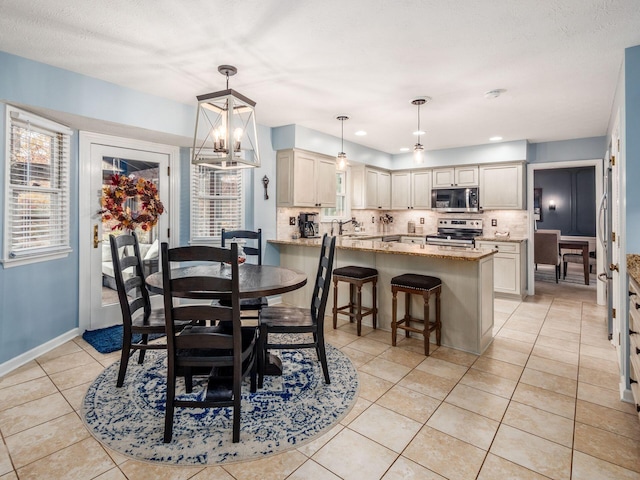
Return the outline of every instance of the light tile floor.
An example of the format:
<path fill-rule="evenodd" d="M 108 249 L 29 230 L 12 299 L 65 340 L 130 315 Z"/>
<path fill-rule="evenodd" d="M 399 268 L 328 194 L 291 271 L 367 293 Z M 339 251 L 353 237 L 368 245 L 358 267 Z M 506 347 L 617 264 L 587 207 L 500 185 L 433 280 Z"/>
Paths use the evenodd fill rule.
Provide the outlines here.
<path fill-rule="evenodd" d="M 233 479 L 474 479 L 489 480 L 512 479 L 640 479 L 640 422 L 633 406 L 619 401 L 616 356 L 606 337 L 603 308 L 595 305 L 593 290 L 553 284 L 539 284 L 537 295 L 523 302 L 495 299 L 495 341 L 481 357 L 443 347 L 434 349 L 431 357 L 425 359 L 419 339 L 402 339 L 395 348 L 390 346 L 390 333 L 364 328 L 363 337 L 357 338 L 353 324 L 342 324 L 337 331 L 328 328 L 328 341 L 348 354 L 360 371 L 360 395 L 352 411 L 335 427 L 316 440 L 297 449 L 256 461 L 206 468 L 157 466 L 131 460 L 103 447 L 88 434 L 77 413 L 87 386 L 103 368 L 118 360 L 118 354 L 99 355 L 79 337 L 0 379 L 0 479 L 192 479 L 196 480 Z"/>

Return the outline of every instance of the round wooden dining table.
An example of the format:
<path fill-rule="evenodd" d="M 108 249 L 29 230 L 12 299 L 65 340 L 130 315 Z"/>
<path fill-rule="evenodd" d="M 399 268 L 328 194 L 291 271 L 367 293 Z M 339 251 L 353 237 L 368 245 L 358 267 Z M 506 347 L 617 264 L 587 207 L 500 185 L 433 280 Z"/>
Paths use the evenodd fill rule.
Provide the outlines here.
<path fill-rule="evenodd" d="M 306 274 L 297 270 L 277 266 L 263 265 L 257 265 L 245 263 L 239 266 L 239 282 L 240 298 L 255 298 L 280 294 L 295 290 L 304 286 L 307 282 Z M 231 275 L 231 267 L 216 262 L 211 264 L 180 267 L 171 269 L 171 278 L 192 277 L 223 277 Z M 146 277 L 147 288 L 152 292 L 162 294 L 163 290 L 162 272 L 156 272 Z M 220 297 L 214 292 L 196 292 L 189 293 L 189 298 L 206 299 L 215 299 Z"/>

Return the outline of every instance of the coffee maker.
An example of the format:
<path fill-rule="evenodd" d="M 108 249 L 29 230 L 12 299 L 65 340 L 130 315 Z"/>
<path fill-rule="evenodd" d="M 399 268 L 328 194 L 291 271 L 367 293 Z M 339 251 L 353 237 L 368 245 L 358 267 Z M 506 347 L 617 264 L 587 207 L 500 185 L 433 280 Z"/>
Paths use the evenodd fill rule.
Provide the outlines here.
<path fill-rule="evenodd" d="M 301 212 L 298 217 L 298 224 L 301 238 L 317 238 L 318 236 L 319 226 L 317 222 L 317 213 L 305 213 Z"/>

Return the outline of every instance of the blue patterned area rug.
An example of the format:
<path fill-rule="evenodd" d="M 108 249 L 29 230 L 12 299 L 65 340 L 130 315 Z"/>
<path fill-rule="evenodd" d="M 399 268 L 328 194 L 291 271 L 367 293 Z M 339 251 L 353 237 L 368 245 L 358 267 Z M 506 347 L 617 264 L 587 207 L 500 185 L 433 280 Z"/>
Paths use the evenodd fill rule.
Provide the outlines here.
<path fill-rule="evenodd" d="M 232 408 L 205 409 L 179 408 L 175 409 L 173 440 L 167 444 L 163 443 L 166 384 L 166 350 L 149 350 L 142 366 L 134 360 L 130 361 L 122 389 L 115 386 L 119 363 L 115 363 L 103 371 L 88 389 L 82 405 L 82 418 L 90 433 L 100 442 L 119 453 L 137 460 L 179 465 L 210 465 L 254 459 L 296 448 L 318 437 L 337 423 L 351 410 L 357 398 L 359 385 L 357 371 L 347 356 L 329 344 L 327 350 L 331 385 L 324 384 L 321 368 L 313 349 L 275 351 L 282 358 L 284 375 L 280 377 L 265 377 L 264 388 L 250 394 L 248 378 L 243 385 L 240 443 L 232 443 Z M 179 379 L 177 396 L 185 398 L 183 379 Z M 194 377 L 194 396 L 201 392 L 201 385 Z"/>

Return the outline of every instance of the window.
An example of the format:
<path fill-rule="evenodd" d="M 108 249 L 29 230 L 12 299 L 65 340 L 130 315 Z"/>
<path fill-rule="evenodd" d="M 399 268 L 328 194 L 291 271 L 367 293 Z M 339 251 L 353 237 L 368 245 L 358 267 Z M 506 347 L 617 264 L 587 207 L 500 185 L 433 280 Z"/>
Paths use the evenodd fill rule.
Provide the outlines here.
<path fill-rule="evenodd" d="M 242 186 L 242 170 L 221 170 L 212 168 L 205 164 L 191 165 L 191 243 L 205 243 L 219 240 L 222 228 L 229 230 L 242 229 L 243 209 Z"/>
<path fill-rule="evenodd" d="M 5 226 L 3 261 L 4 266 L 13 266 L 67 256 L 70 251 L 69 214 L 69 153 L 71 129 L 12 107 L 7 107 L 6 124 L 6 154 L 4 222 Z"/>
<path fill-rule="evenodd" d="M 322 208 L 322 222 L 328 222 L 335 219 L 340 220 L 345 220 L 350 218 L 350 214 L 348 206 L 347 195 L 347 189 L 346 185 L 347 181 L 347 175 L 345 171 L 336 171 L 336 208 Z"/>

